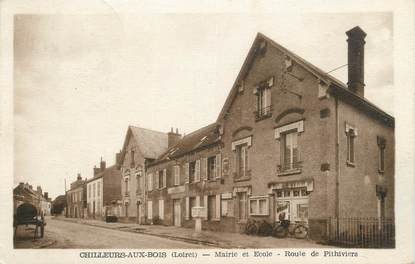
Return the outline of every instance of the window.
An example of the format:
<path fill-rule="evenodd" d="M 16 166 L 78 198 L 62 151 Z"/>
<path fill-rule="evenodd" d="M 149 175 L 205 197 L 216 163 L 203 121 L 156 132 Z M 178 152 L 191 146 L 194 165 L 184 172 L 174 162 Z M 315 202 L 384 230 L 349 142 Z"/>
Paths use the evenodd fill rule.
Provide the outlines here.
<path fill-rule="evenodd" d="M 147 206 L 147 218 L 151 220 L 153 218 L 152 213 L 152 201 L 148 201 Z"/>
<path fill-rule="evenodd" d="M 207 159 L 207 174 L 208 180 L 212 180 L 216 178 L 216 156 L 212 156 Z"/>
<path fill-rule="evenodd" d="M 282 147 L 281 151 L 282 155 L 282 171 L 297 169 L 299 168 L 298 149 L 298 135 L 297 131 L 293 131 L 295 132 L 290 132 L 282 134 Z"/>
<path fill-rule="evenodd" d="M 268 215 L 268 197 L 252 197 L 251 196 L 249 205 L 250 205 L 249 211 L 250 215 Z"/>
<path fill-rule="evenodd" d="M 271 88 L 273 85 L 273 78 L 272 76 L 269 80 L 261 82 L 254 90 L 255 95 L 256 93 L 257 99 L 257 109 L 255 113 L 255 116 L 257 120 L 263 119 L 263 118 L 271 116 L 271 112 L 272 108 L 271 103 Z"/>
<path fill-rule="evenodd" d="M 153 189 L 153 182 L 152 180 L 153 176 L 151 173 L 147 175 L 147 187 L 148 191 L 152 191 Z"/>
<path fill-rule="evenodd" d="M 211 220 L 215 218 L 216 214 L 216 197 L 215 195 L 212 195 L 208 196 L 208 220 Z"/>
<path fill-rule="evenodd" d="M 308 204 L 297 204 L 297 216 L 296 214 L 297 219 L 301 219 L 299 220 L 304 221 L 307 219 L 308 219 Z"/>
<path fill-rule="evenodd" d="M 158 172 L 158 187 L 159 189 L 164 187 L 163 178 L 163 170 L 159 171 Z"/>
<path fill-rule="evenodd" d="M 242 221 L 247 219 L 247 193 L 245 192 L 241 192 L 237 193 L 237 194 L 239 206 L 239 220 Z"/>
<path fill-rule="evenodd" d="M 131 168 L 135 167 L 135 151 L 133 150 L 131 150 L 131 154 L 130 161 L 131 162 L 130 165 Z"/>
<path fill-rule="evenodd" d="M 234 215 L 233 210 L 234 204 L 233 199 L 222 199 L 221 202 L 221 215 L 225 217 L 233 217 Z"/>
<path fill-rule="evenodd" d="M 236 153 L 237 157 L 236 161 L 237 165 L 237 173 L 239 177 L 243 177 L 247 175 L 247 170 L 248 156 L 248 152 L 247 150 L 248 146 L 247 144 L 244 144 L 236 146 Z"/>
<path fill-rule="evenodd" d="M 99 198 L 100 194 L 101 186 L 101 182 L 98 182 L 97 185 L 97 195 Z"/>
<path fill-rule="evenodd" d="M 129 194 L 129 182 L 128 178 L 126 178 L 124 179 L 125 185 L 125 195 L 128 196 Z"/>
<path fill-rule="evenodd" d="M 196 161 L 194 161 L 189 163 L 189 181 L 190 183 L 195 182 L 196 166 Z"/>
<path fill-rule="evenodd" d="M 180 166 L 175 166 L 174 169 L 175 172 L 174 177 L 174 185 L 180 185 Z"/>
<path fill-rule="evenodd" d="M 379 158 L 378 171 L 381 173 L 383 173 L 385 169 L 385 156 L 386 140 L 383 138 L 378 136 L 377 138 L 377 142 L 379 151 Z"/>
<path fill-rule="evenodd" d="M 88 198 L 91 198 L 91 185 L 88 185 Z"/>
<path fill-rule="evenodd" d="M 159 217 L 162 221 L 164 218 L 164 200 L 159 200 Z"/>
<path fill-rule="evenodd" d="M 189 197 L 189 209 L 190 213 L 189 215 L 189 219 L 192 219 L 192 208 L 197 206 L 196 203 L 196 197 Z"/>
<path fill-rule="evenodd" d="M 355 141 L 354 143 L 355 137 L 355 132 L 353 128 L 349 128 L 349 129 L 346 134 L 347 138 L 347 159 L 348 163 L 354 164 L 355 160 Z"/>
<path fill-rule="evenodd" d="M 94 183 L 93 186 L 93 197 L 97 196 L 96 195 L 96 183 Z"/>

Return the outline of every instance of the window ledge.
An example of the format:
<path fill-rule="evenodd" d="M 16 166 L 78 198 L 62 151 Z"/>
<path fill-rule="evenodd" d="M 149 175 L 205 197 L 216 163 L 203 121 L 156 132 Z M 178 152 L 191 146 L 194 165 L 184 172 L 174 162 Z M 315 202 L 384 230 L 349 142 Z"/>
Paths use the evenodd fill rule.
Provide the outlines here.
<path fill-rule="evenodd" d="M 348 167 L 355 167 L 356 166 L 355 163 L 348 160 L 347 159 L 346 164 Z"/>
<path fill-rule="evenodd" d="M 292 170 L 287 170 L 280 172 L 277 173 L 277 176 L 285 176 L 297 174 L 299 174 L 303 171 L 300 169 L 290 169 Z"/>
<path fill-rule="evenodd" d="M 243 176 L 245 177 L 235 178 L 234 177 L 234 182 L 248 181 L 252 178 L 248 176 Z"/>
<path fill-rule="evenodd" d="M 378 173 L 380 174 L 384 174 L 384 170 L 378 169 Z"/>
<path fill-rule="evenodd" d="M 209 220 L 214 221 L 220 222 L 220 218 L 213 218 Z"/>
<path fill-rule="evenodd" d="M 250 214 L 250 216 L 255 216 L 262 217 L 266 217 L 270 215 L 268 214 Z"/>
<path fill-rule="evenodd" d="M 270 113 L 265 115 L 259 116 L 255 115 L 255 122 L 258 122 L 272 117 L 272 114 Z"/>
<path fill-rule="evenodd" d="M 245 218 L 244 220 L 239 220 L 238 219 L 237 224 L 246 224 L 248 222 Z"/>

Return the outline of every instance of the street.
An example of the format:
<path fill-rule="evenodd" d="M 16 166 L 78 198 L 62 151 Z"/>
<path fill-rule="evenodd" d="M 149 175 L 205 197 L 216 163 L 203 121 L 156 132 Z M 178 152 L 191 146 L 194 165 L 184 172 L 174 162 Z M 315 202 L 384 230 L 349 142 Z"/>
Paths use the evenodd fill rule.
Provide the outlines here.
<path fill-rule="evenodd" d="M 195 244 L 148 235 L 108 229 L 63 221 L 48 218 L 44 238 L 33 241 L 33 228 L 18 227 L 17 238 L 15 242 L 15 248 L 31 248 L 35 247 L 44 248 L 163 248 L 167 249 L 178 248 L 205 248 L 208 246 Z"/>

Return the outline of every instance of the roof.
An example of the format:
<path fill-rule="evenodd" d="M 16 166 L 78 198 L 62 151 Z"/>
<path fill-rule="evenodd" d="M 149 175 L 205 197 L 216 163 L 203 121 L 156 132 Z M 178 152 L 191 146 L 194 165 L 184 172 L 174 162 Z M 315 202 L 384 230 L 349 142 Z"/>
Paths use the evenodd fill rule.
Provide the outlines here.
<path fill-rule="evenodd" d="M 135 139 L 137 146 L 139 150 L 145 158 L 152 159 L 156 159 L 160 155 L 167 149 L 168 145 L 168 137 L 167 133 L 152 130 L 134 126 L 129 126 L 126 137 L 124 142 L 121 159 L 122 161 L 124 158 L 125 152 L 128 142 L 128 141 L 131 136 Z"/>
<path fill-rule="evenodd" d="M 178 158 L 190 152 L 197 151 L 210 146 L 219 142 L 220 140 L 219 127 L 217 123 L 213 123 L 209 125 L 199 129 L 183 137 L 181 140 L 171 147 L 161 155 L 150 165 L 154 165 L 166 161 Z"/>
<path fill-rule="evenodd" d="M 288 56 L 297 63 L 321 80 L 327 83 L 332 89 L 328 90 L 336 93 L 333 95 L 343 95 L 338 98 L 353 101 L 353 105 L 358 106 L 375 114 L 375 116 L 379 116 L 389 124 L 394 124 L 394 118 L 366 99 L 348 90 L 347 85 L 326 72 L 300 57 L 261 33 L 258 33 L 251 47 L 240 71 L 229 94 L 219 115 L 217 121 L 218 122 L 224 118 L 226 113 L 230 107 L 237 93 L 237 85 L 241 78 L 249 71 L 251 62 L 256 57 L 256 47 L 258 42 L 264 40 L 268 43 Z"/>
<path fill-rule="evenodd" d="M 89 183 L 93 181 L 103 177 L 105 174 L 111 172 L 109 171 L 117 170 L 117 166 L 115 165 L 113 165 L 109 167 L 104 169 L 104 170 L 98 173 L 90 179 L 89 178 L 86 182 L 85 180 L 85 184 Z"/>

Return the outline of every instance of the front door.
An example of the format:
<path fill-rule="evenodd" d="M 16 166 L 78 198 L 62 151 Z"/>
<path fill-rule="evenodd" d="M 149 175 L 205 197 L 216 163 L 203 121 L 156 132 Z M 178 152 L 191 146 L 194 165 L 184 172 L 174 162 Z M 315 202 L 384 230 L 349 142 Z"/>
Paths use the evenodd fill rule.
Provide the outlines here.
<path fill-rule="evenodd" d="M 180 200 L 173 200 L 173 207 L 174 223 L 175 226 L 181 226 L 181 209 Z"/>
<path fill-rule="evenodd" d="M 135 221 L 139 224 L 141 224 L 141 214 L 142 206 L 140 202 L 138 205 L 137 203 L 137 221 Z"/>

